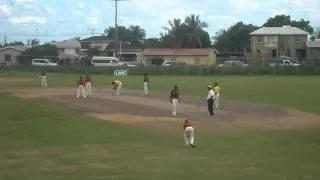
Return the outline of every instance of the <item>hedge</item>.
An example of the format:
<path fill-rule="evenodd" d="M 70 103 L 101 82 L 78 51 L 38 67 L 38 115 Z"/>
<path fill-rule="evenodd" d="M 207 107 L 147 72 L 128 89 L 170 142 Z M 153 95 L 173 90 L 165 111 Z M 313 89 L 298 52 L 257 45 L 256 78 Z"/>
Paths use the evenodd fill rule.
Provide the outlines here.
<path fill-rule="evenodd" d="M 23 66 L 18 66 L 2 68 L 4 70 L 36 71 L 40 72 L 40 71 L 44 70 L 48 72 L 61 73 L 83 73 L 90 72 L 94 74 L 98 74 L 113 75 L 113 70 L 120 70 L 124 69 L 128 70 L 128 75 L 142 75 L 145 73 L 155 76 L 163 75 L 196 76 L 221 75 L 320 75 L 320 67 L 316 66 L 309 65 L 305 65 L 300 67 L 272 67 L 250 66 L 246 68 L 236 67 L 229 67 L 225 68 L 213 67 L 189 66 L 179 67 L 170 67 L 148 66 L 124 67 L 97 67 L 78 65 L 71 65 L 67 66 L 47 67 Z"/>

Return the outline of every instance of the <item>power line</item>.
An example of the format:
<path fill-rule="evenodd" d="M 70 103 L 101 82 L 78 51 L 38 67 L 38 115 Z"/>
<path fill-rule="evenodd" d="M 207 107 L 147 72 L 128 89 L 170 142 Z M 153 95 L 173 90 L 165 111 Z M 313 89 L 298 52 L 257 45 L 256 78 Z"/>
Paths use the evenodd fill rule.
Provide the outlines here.
<path fill-rule="evenodd" d="M 66 33 L 64 34 L 0 34 L 0 36 L 24 36 L 22 37 L 33 36 L 41 37 L 52 36 L 85 36 L 94 35 L 92 34 L 96 35 L 100 34 L 100 35 L 104 33 Z"/>

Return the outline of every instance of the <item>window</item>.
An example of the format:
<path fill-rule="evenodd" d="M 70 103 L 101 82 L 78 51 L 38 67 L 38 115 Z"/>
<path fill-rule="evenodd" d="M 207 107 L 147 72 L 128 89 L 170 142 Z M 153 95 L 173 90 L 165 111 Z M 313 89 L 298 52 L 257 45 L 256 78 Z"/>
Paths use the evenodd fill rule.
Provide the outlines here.
<path fill-rule="evenodd" d="M 198 56 L 194 57 L 194 63 L 195 65 L 199 65 L 200 63 L 200 58 L 201 57 Z"/>
<path fill-rule="evenodd" d="M 263 41 L 263 36 L 257 36 L 257 41 L 258 43 L 262 43 Z"/>
<path fill-rule="evenodd" d="M 294 37 L 294 41 L 297 42 L 301 42 L 306 41 L 306 40 L 305 36 L 301 36 L 297 35 L 295 36 Z"/>
<path fill-rule="evenodd" d="M 112 59 L 112 63 L 119 63 L 117 61 L 113 60 Z"/>
<path fill-rule="evenodd" d="M 276 36 L 265 36 L 265 42 L 269 44 L 273 44 L 278 42 L 278 37 Z"/>
<path fill-rule="evenodd" d="M 11 60 L 11 54 L 5 54 L 5 62 L 10 62 Z"/>

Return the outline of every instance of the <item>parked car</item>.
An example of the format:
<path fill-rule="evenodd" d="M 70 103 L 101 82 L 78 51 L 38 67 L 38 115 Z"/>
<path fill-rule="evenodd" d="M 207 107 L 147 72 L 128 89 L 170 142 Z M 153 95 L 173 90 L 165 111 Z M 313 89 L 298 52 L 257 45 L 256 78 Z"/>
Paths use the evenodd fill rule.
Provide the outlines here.
<path fill-rule="evenodd" d="M 103 66 L 108 67 L 117 66 L 121 66 L 124 64 L 120 62 L 118 58 L 114 57 L 97 56 L 93 56 L 91 62 L 92 65 L 95 66 Z"/>
<path fill-rule="evenodd" d="M 187 64 L 183 62 L 171 61 L 164 61 L 161 66 L 163 67 L 174 66 L 183 66 Z"/>
<path fill-rule="evenodd" d="M 296 67 L 301 66 L 301 64 L 293 60 L 289 59 L 279 59 L 275 61 L 274 62 L 269 64 L 271 67 L 280 66 L 291 66 Z"/>
<path fill-rule="evenodd" d="M 50 59 L 32 59 L 32 65 L 35 66 L 58 66 L 58 64 L 49 60 Z"/>
<path fill-rule="evenodd" d="M 230 61 L 226 61 L 221 64 L 218 65 L 219 68 L 230 67 L 240 67 L 247 68 L 248 66 L 249 65 L 239 60 L 228 60 Z"/>
<path fill-rule="evenodd" d="M 130 64 L 125 62 L 124 64 L 123 62 L 123 66 L 133 67 L 137 67 L 136 66 L 135 64 Z"/>

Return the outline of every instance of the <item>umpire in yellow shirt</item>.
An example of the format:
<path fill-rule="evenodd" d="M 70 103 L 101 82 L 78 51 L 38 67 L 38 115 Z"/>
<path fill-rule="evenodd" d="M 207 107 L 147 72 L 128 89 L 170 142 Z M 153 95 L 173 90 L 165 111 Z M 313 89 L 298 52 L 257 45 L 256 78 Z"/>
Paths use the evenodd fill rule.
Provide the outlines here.
<path fill-rule="evenodd" d="M 120 90 L 122 86 L 122 82 L 118 80 L 113 80 L 115 81 L 112 81 L 113 90 L 112 91 L 112 95 L 116 94 L 119 95 L 120 94 Z"/>
<path fill-rule="evenodd" d="M 219 108 L 219 101 L 221 90 L 221 89 L 217 82 L 214 82 L 213 85 L 213 91 L 214 91 L 216 96 L 215 103 L 215 108 Z"/>

